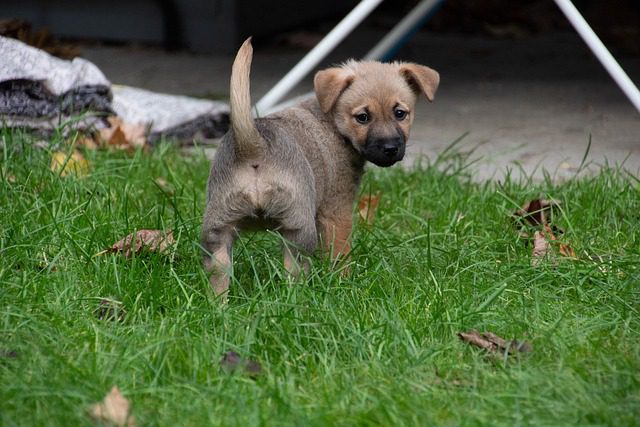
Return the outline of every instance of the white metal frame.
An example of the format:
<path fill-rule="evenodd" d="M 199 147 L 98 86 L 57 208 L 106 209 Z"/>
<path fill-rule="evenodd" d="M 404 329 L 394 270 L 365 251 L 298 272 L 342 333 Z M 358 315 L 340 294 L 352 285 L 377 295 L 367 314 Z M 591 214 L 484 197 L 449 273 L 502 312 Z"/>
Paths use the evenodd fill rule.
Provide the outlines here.
<path fill-rule="evenodd" d="M 331 31 L 255 105 L 258 114 L 262 115 L 281 108 L 275 105 L 297 84 L 375 9 L 384 0 L 363 0 Z M 572 25 L 633 105 L 640 113 L 640 91 L 611 54 L 570 0 L 554 0 Z M 366 55 L 365 59 L 380 59 L 384 58 L 415 30 L 424 20 L 443 0 L 423 0 Z"/>
<path fill-rule="evenodd" d="M 637 87 L 629 77 L 595 33 L 570 0 L 554 0 L 557 5 L 565 15 L 569 21 L 610 75 L 638 111 L 640 113 L 640 92 Z"/>

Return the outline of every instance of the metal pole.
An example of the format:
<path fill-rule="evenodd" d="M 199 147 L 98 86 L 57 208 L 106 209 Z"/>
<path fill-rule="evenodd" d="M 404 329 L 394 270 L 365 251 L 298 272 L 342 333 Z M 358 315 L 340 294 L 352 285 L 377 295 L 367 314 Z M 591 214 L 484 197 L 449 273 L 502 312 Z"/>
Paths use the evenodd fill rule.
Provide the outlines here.
<path fill-rule="evenodd" d="M 257 103 L 255 107 L 258 113 L 267 111 L 283 97 L 344 39 L 358 25 L 384 0 L 363 0 L 329 33 Z"/>
<path fill-rule="evenodd" d="M 640 113 L 640 92 L 633 82 L 628 76 L 598 37 L 570 0 L 555 0 L 556 3 L 576 30 L 580 35 L 591 50 L 638 111 Z"/>
<path fill-rule="evenodd" d="M 411 34 L 418 28 L 433 10 L 441 4 L 444 0 L 422 0 L 418 5 L 414 7 L 408 15 L 404 18 L 375 46 L 363 57 L 368 60 L 387 60 L 391 55 L 403 42 Z"/>

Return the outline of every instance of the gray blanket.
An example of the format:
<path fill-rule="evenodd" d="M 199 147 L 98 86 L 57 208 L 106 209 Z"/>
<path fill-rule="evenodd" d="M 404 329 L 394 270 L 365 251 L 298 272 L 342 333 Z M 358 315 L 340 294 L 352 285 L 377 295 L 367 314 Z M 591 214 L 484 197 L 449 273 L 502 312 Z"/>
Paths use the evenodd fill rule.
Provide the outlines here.
<path fill-rule="evenodd" d="M 153 142 L 164 136 L 189 141 L 197 136 L 212 138 L 220 136 L 229 128 L 229 107 L 224 103 L 156 93 L 134 88 L 113 85 L 93 63 L 81 58 L 76 58 L 71 61 L 56 58 L 43 51 L 13 39 L 0 37 L 0 125 L 34 129 L 51 132 L 63 123 L 72 128 L 100 128 L 106 126 L 104 116 L 116 114 L 125 122 L 144 124 L 149 130 L 149 140 Z"/>

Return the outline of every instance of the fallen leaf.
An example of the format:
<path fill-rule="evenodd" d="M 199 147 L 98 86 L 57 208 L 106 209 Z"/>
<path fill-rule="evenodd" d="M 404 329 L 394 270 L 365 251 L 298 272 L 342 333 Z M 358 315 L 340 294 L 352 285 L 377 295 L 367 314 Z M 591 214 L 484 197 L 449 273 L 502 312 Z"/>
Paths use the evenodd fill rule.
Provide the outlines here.
<path fill-rule="evenodd" d="M 552 209 L 560 205 L 560 202 L 552 199 L 535 199 L 525 203 L 522 207 L 515 212 L 514 216 L 518 221 L 525 220 L 532 226 L 539 226 L 549 224 L 549 215 Z"/>
<path fill-rule="evenodd" d="M 132 152 L 137 148 L 146 148 L 146 126 L 142 123 L 130 123 L 122 121 L 119 117 L 112 116 L 107 119 L 111 126 L 99 130 L 99 139 L 102 145 L 111 148 Z"/>
<path fill-rule="evenodd" d="M 461 340 L 468 343 L 491 352 L 496 352 L 512 354 L 519 353 L 526 353 L 534 351 L 531 344 L 526 341 L 508 341 L 491 332 L 483 332 L 482 334 L 475 330 L 467 332 L 459 332 L 458 335 Z"/>
<path fill-rule="evenodd" d="M 534 235 L 533 244 L 533 250 L 531 262 L 532 265 L 535 266 L 539 265 L 551 252 L 551 245 L 547 239 L 542 231 L 535 231 Z"/>
<path fill-rule="evenodd" d="M 155 179 L 154 178 L 154 183 L 165 193 L 169 195 L 171 195 L 175 194 L 175 189 L 174 185 L 170 183 L 165 179 L 163 177 L 159 177 Z"/>
<path fill-rule="evenodd" d="M 257 362 L 250 359 L 243 359 L 240 355 L 233 351 L 229 351 L 223 355 L 220 365 L 226 372 L 231 373 L 241 370 L 245 374 L 254 379 L 261 374 L 262 370 L 261 365 Z"/>
<path fill-rule="evenodd" d="M 499 349 L 504 350 L 509 349 L 509 353 L 520 352 L 531 352 L 532 348 L 531 344 L 526 341 L 520 341 L 522 342 L 516 340 L 508 341 L 502 338 L 491 332 L 485 332 L 481 335 L 491 342 L 498 346 Z"/>
<path fill-rule="evenodd" d="M 116 321 L 121 322 L 125 320 L 126 312 L 122 306 L 122 302 L 105 298 L 101 299 L 99 305 L 94 312 L 97 318 L 101 320 L 112 321 Z"/>
<path fill-rule="evenodd" d="M 559 206 L 560 202 L 552 199 L 543 199 L 542 198 L 532 200 L 526 203 L 514 213 L 513 217 L 521 229 L 520 236 L 527 239 L 531 236 L 524 230 L 526 225 L 537 228 L 533 235 L 533 249 L 531 262 L 533 266 L 539 265 L 543 259 L 550 259 L 555 261 L 556 253 L 551 242 L 555 242 L 560 255 L 567 258 L 577 259 L 576 254 L 568 243 L 558 241 L 557 234 L 562 234 L 562 230 L 554 226 L 550 221 L 550 214 L 553 208 Z"/>
<path fill-rule="evenodd" d="M 128 426 L 129 427 L 135 427 L 136 423 L 135 419 L 131 412 L 129 401 L 122 395 L 117 386 L 113 386 L 111 390 L 105 397 L 103 401 L 95 404 L 89 408 L 88 413 L 95 421 L 101 423 L 106 426 L 114 425 L 120 427 Z"/>
<path fill-rule="evenodd" d="M 479 332 L 474 330 L 469 332 L 459 332 L 458 335 L 461 340 L 468 343 L 484 349 L 488 351 L 497 351 L 497 345 L 488 340 L 482 336 L 481 336 Z"/>
<path fill-rule="evenodd" d="M 89 171 L 89 163 L 79 151 L 75 150 L 69 156 L 66 152 L 58 151 L 53 154 L 50 169 L 56 173 L 63 177 L 71 174 L 79 177 L 88 175 Z"/>
<path fill-rule="evenodd" d="M 578 258 L 575 252 L 568 243 L 560 243 L 559 248 L 559 253 L 563 256 L 569 258 L 577 259 Z"/>
<path fill-rule="evenodd" d="M 553 249 L 551 242 L 557 242 L 558 246 L 558 251 L 561 256 L 568 258 L 577 259 L 577 257 L 575 253 L 568 243 L 562 243 L 558 241 L 551 227 L 547 224 L 545 224 L 542 231 L 535 231 L 534 236 L 532 258 L 531 262 L 533 266 L 539 265 L 543 259 L 550 259 L 555 262 L 556 256 L 555 252 Z"/>
<path fill-rule="evenodd" d="M 83 147 L 88 150 L 96 150 L 100 147 L 96 141 L 92 136 L 88 135 L 84 135 L 77 138 L 75 142 L 76 145 L 79 146 Z"/>
<path fill-rule="evenodd" d="M 363 195 L 360 199 L 358 204 L 359 214 L 360 221 L 365 223 L 369 225 L 373 224 L 375 217 L 377 208 L 379 204 L 381 194 L 382 193 L 378 192 L 374 195 Z"/>
<path fill-rule="evenodd" d="M 128 149 L 129 148 L 127 139 L 126 138 L 124 133 L 121 129 L 120 127 L 116 127 L 107 143 L 111 146 L 115 146 L 119 148 L 122 147 L 126 149 Z"/>
<path fill-rule="evenodd" d="M 151 252 L 167 253 L 169 249 L 176 244 L 172 231 L 154 230 L 139 230 L 128 235 L 114 244 L 109 248 L 95 255 L 96 256 L 106 253 L 113 253 L 124 252 L 124 257 L 130 257 L 133 253 L 137 254 L 144 250 Z"/>
<path fill-rule="evenodd" d="M 143 148 L 147 143 L 146 136 L 147 128 L 144 123 L 132 123 L 121 121 L 119 125 L 121 130 L 124 134 L 126 139 L 130 145 L 136 148 Z"/>

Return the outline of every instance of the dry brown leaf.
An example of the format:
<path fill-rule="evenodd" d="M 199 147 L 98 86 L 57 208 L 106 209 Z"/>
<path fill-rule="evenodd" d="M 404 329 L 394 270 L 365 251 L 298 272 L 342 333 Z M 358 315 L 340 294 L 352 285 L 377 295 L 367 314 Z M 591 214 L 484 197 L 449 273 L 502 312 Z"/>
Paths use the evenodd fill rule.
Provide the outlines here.
<path fill-rule="evenodd" d="M 535 199 L 525 203 L 522 207 L 515 212 L 514 216 L 518 221 L 525 220 L 532 226 L 537 226 L 544 225 L 549 223 L 549 214 L 552 208 L 559 206 L 560 202 L 552 199 Z"/>
<path fill-rule="evenodd" d="M 102 128 L 98 130 L 98 133 L 96 139 L 100 147 L 103 147 L 111 145 L 109 141 L 110 141 L 113 134 L 116 129 L 117 128 L 109 127 L 105 127 L 107 128 Z"/>
<path fill-rule="evenodd" d="M 105 142 L 111 147 L 127 149 L 130 148 L 127 140 L 124 133 L 120 127 L 116 127 L 113 131 L 108 141 Z"/>
<path fill-rule="evenodd" d="M 568 258 L 577 259 L 576 254 L 568 243 L 563 243 L 558 241 L 550 225 L 545 224 L 542 231 L 537 231 L 534 233 L 532 259 L 531 262 L 533 266 L 539 265 L 543 259 L 547 258 L 555 262 L 556 254 L 552 247 L 551 242 L 557 242 L 559 255 Z"/>
<path fill-rule="evenodd" d="M 533 351 L 531 344 L 526 341 L 508 341 L 491 332 L 483 332 L 482 334 L 475 330 L 467 332 L 459 332 L 458 335 L 461 340 L 468 343 L 491 352 L 496 352 L 512 354 L 519 353 L 528 353 Z"/>
<path fill-rule="evenodd" d="M 521 228 L 521 237 L 526 238 L 530 236 L 525 230 L 525 224 L 538 228 L 533 235 L 533 245 L 532 258 L 531 262 L 533 266 L 539 265 L 543 259 L 550 259 L 555 262 L 556 254 L 551 242 L 555 242 L 558 253 L 562 256 L 567 258 L 578 259 L 575 253 L 568 243 L 558 241 L 556 234 L 563 232 L 550 223 L 550 213 L 553 208 L 559 206 L 559 202 L 552 199 L 535 199 L 526 203 L 514 213 L 513 217 Z"/>
<path fill-rule="evenodd" d="M 363 195 L 360 199 L 358 205 L 358 209 L 360 221 L 365 223 L 369 225 L 373 224 L 375 217 L 377 208 L 379 204 L 381 194 L 382 193 L 378 192 L 374 195 Z"/>
<path fill-rule="evenodd" d="M 95 404 L 89 408 L 88 413 L 95 421 L 104 425 L 109 426 L 114 425 L 120 427 L 128 426 L 129 427 L 135 427 L 136 423 L 134 416 L 132 415 L 129 401 L 122 395 L 117 386 L 113 386 L 111 390 L 105 397 L 103 401 Z"/>
<path fill-rule="evenodd" d="M 547 239 L 542 231 L 535 231 L 534 235 L 533 244 L 533 250 L 531 263 L 534 267 L 538 265 L 550 254 L 552 254 L 551 245 Z"/>
<path fill-rule="evenodd" d="M 490 351 L 497 351 L 497 345 L 488 340 L 480 335 L 478 331 L 473 330 L 468 332 L 459 332 L 458 335 L 461 340 L 468 343 L 484 349 Z"/>
<path fill-rule="evenodd" d="M 138 254 L 143 250 L 151 252 L 167 253 L 169 249 L 176 244 L 172 231 L 154 230 L 140 230 L 130 234 L 116 243 L 110 248 L 97 254 L 124 252 L 124 257 L 130 257 L 133 253 Z"/>
<path fill-rule="evenodd" d="M 569 258 L 576 259 L 578 258 L 575 252 L 568 243 L 560 243 L 559 248 L 559 253 L 563 256 Z"/>
<path fill-rule="evenodd" d="M 121 121 L 120 128 L 124 134 L 126 139 L 131 146 L 135 148 L 143 148 L 146 144 L 146 126 L 142 123 L 132 123 Z"/>
<path fill-rule="evenodd" d="M 95 140 L 92 136 L 85 135 L 78 137 L 78 138 L 75 143 L 78 146 L 84 147 L 85 149 L 90 150 L 97 150 L 99 147 L 98 143 Z"/>
<path fill-rule="evenodd" d="M 509 348 L 510 346 L 510 342 L 508 342 L 504 339 L 491 332 L 484 332 L 482 335 L 485 339 L 494 344 L 499 348 L 504 349 Z"/>
<path fill-rule="evenodd" d="M 71 157 L 66 152 L 58 151 L 53 154 L 50 169 L 56 173 L 63 177 L 71 174 L 79 177 L 88 175 L 89 171 L 89 163 L 79 151 L 75 150 L 71 153 Z"/>
<path fill-rule="evenodd" d="M 128 152 L 132 152 L 137 148 L 146 148 L 146 128 L 144 124 L 140 123 L 128 123 L 123 121 L 118 117 L 112 116 L 107 119 L 111 127 L 99 129 L 99 137 L 101 144 L 109 148 L 124 150 Z"/>
<path fill-rule="evenodd" d="M 170 183 L 165 179 L 163 177 L 159 177 L 155 179 L 154 178 L 154 183 L 165 193 L 169 195 L 173 195 L 175 193 L 175 189 L 174 185 Z"/>

